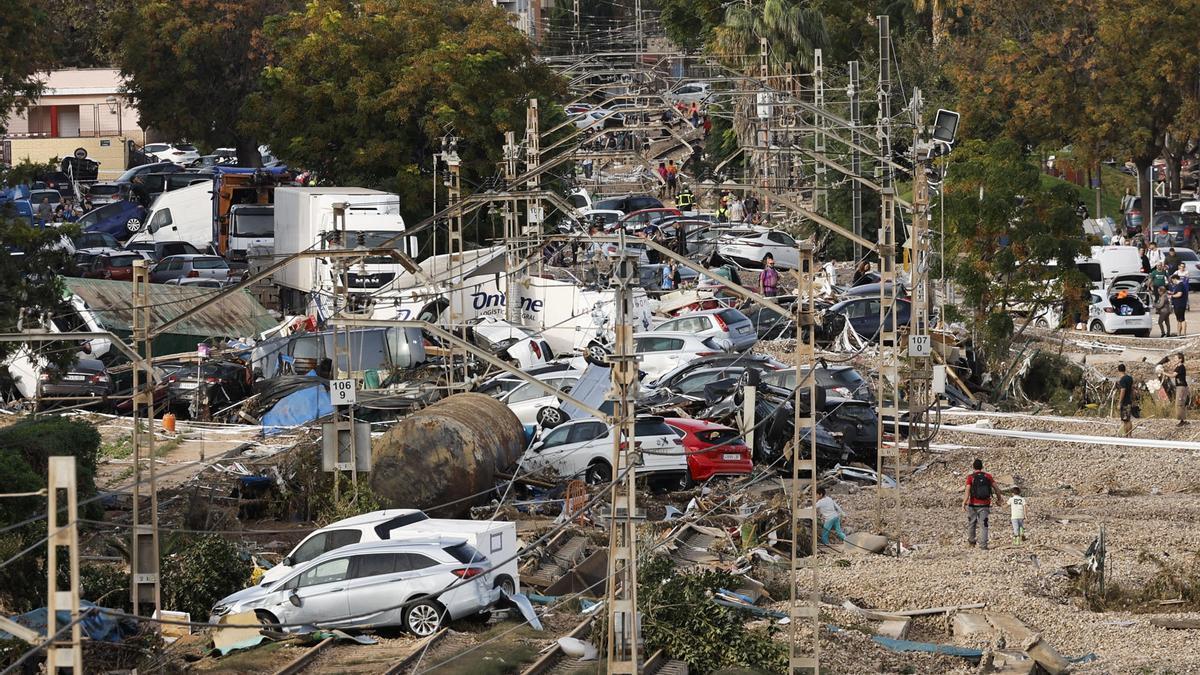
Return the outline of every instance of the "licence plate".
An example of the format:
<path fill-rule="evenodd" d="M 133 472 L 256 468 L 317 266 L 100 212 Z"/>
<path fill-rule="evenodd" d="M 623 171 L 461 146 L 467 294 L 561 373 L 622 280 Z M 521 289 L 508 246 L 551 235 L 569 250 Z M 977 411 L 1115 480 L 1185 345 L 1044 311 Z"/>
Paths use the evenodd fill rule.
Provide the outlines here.
<path fill-rule="evenodd" d="M 747 334 L 753 331 L 753 326 L 744 326 L 739 328 L 739 333 L 743 334 Z"/>
<path fill-rule="evenodd" d="M 182 389 L 189 390 L 198 388 L 198 382 L 179 382 L 179 388 Z"/>
<path fill-rule="evenodd" d="M 85 380 L 85 376 L 81 375 L 72 375 L 68 374 L 63 379 L 66 381 L 81 381 Z"/>
<path fill-rule="evenodd" d="M 1139 319 L 1126 319 L 1125 321 L 1126 325 L 1133 325 L 1141 322 L 1140 321 Z"/>
<path fill-rule="evenodd" d="M 736 461 L 742 459 L 741 455 L 737 453 L 723 453 L 723 460 Z"/>

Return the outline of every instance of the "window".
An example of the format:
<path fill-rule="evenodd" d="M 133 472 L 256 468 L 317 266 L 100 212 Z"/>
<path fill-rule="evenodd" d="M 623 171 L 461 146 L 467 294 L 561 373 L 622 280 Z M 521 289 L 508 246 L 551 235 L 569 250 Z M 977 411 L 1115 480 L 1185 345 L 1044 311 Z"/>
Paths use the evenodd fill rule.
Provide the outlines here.
<path fill-rule="evenodd" d="M 200 252 L 191 245 L 185 242 L 175 242 L 161 245 L 161 257 L 180 255 L 195 254 Z"/>
<path fill-rule="evenodd" d="M 546 392 L 541 388 L 530 383 L 525 383 L 522 387 L 514 391 L 505 402 L 510 404 L 523 402 L 546 396 Z"/>
<path fill-rule="evenodd" d="M 880 307 L 879 301 L 869 300 L 860 302 L 852 303 L 845 308 L 847 316 L 852 319 L 862 319 L 870 317 L 879 317 Z"/>
<path fill-rule="evenodd" d="M 660 418 L 647 418 L 635 420 L 635 437 L 652 436 L 669 436 L 673 435 L 671 428 Z"/>
<path fill-rule="evenodd" d="M 352 578 L 364 578 L 393 573 L 396 569 L 397 554 L 368 554 L 354 557 L 355 567 Z"/>
<path fill-rule="evenodd" d="M 748 320 L 746 316 L 738 310 L 732 309 L 724 309 L 717 312 L 717 315 L 728 325 L 743 323 Z"/>
<path fill-rule="evenodd" d="M 320 564 L 305 572 L 299 577 L 299 587 L 306 587 L 329 583 L 339 582 L 346 579 L 350 561 L 350 558 L 341 558 Z"/>
<path fill-rule="evenodd" d="M 468 543 L 464 542 L 463 543 L 447 547 L 443 549 L 456 560 L 464 564 L 478 563 L 487 561 L 486 557 L 476 549 Z"/>
<path fill-rule="evenodd" d="M 161 152 L 168 149 L 169 146 L 166 144 L 150 144 L 143 147 L 143 152 L 148 153 L 154 153 Z"/>
<path fill-rule="evenodd" d="M 396 571 L 415 571 L 435 566 L 439 563 L 425 555 L 413 553 L 397 554 L 401 558 Z"/>
<path fill-rule="evenodd" d="M 291 342 L 291 355 L 296 359 L 306 359 L 314 361 L 314 362 L 320 358 L 318 341 L 316 336 L 307 336 L 296 339 Z"/>
<path fill-rule="evenodd" d="M 349 354 L 353 355 L 353 361 L 348 362 L 346 357 L 338 361 L 337 368 L 343 371 L 383 370 L 389 367 L 387 357 L 387 336 L 384 329 L 351 331 L 349 341 Z M 324 335 L 326 352 L 331 355 L 334 351 L 334 333 L 329 333 Z M 345 345 L 346 339 L 344 334 L 340 334 L 335 337 Z"/>
<path fill-rule="evenodd" d="M 192 267 L 195 269 L 228 269 L 228 263 L 223 259 L 216 257 L 202 257 L 192 259 Z"/>
<path fill-rule="evenodd" d="M 709 371 L 695 374 L 685 379 L 680 383 L 679 388 L 680 393 L 690 395 L 702 395 L 705 385 L 717 380 L 722 375 L 721 371 Z"/>
<path fill-rule="evenodd" d="M 109 259 L 109 265 L 112 267 L 132 267 L 135 261 L 141 259 L 141 256 L 137 255 L 121 255 L 117 256 L 111 256 Z"/>
<path fill-rule="evenodd" d="M 543 449 L 559 446 L 567 443 L 568 436 L 573 425 L 571 426 L 563 426 L 553 429 L 543 440 Z"/>
<path fill-rule="evenodd" d="M 603 422 L 595 421 L 586 421 L 572 426 L 569 443 L 579 443 L 592 441 L 597 439 L 604 438 L 607 434 L 607 427 Z"/>
<path fill-rule="evenodd" d="M 274 237 L 273 207 L 242 207 L 235 212 L 236 216 L 233 220 L 232 235 L 246 237 Z"/>
<path fill-rule="evenodd" d="M 166 208 L 157 210 L 151 219 L 148 226 L 149 232 L 153 234 L 162 228 L 172 224 L 173 220 L 171 214 L 170 209 Z"/>
<path fill-rule="evenodd" d="M 395 517 L 376 526 L 375 530 L 380 539 L 389 539 L 392 530 L 399 529 L 418 522 L 430 519 L 423 511 L 415 511 L 415 512 Z"/>
<path fill-rule="evenodd" d="M 325 544 L 327 537 L 327 533 L 319 533 L 306 540 L 290 557 L 293 565 L 310 561 L 325 552 Z"/>
<path fill-rule="evenodd" d="M 635 351 L 638 353 L 649 353 L 669 351 L 678 351 L 683 349 L 684 345 L 684 341 L 678 338 L 660 337 L 649 337 L 635 338 Z"/>
<path fill-rule="evenodd" d="M 739 443 L 742 442 L 738 431 L 734 429 L 720 429 L 716 430 L 701 431 L 696 433 L 697 438 L 711 445 L 719 445 Z"/>

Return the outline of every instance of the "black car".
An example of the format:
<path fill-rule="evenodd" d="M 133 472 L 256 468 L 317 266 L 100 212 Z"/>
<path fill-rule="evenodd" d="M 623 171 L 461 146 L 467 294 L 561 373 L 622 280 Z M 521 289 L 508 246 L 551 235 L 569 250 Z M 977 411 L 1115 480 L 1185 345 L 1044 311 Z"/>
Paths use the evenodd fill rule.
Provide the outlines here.
<path fill-rule="evenodd" d="M 842 434 L 842 440 L 855 451 L 860 460 L 873 458 L 877 447 L 879 419 L 874 407 L 870 402 L 835 396 L 826 396 L 821 416 L 821 424 L 831 432 Z"/>
<path fill-rule="evenodd" d="M 64 372 L 47 369 L 42 371 L 39 376 L 35 406 L 37 410 L 66 406 L 77 406 L 88 402 L 74 399 L 94 399 L 97 405 L 105 404 L 113 389 L 111 380 L 103 363 L 96 359 L 80 358 L 75 365 Z M 72 400 L 47 401 L 46 398 L 63 398 Z"/>
<path fill-rule="evenodd" d="M 881 325 L 880 308 L 880 301 L 878 297 L 858 297 L 844 300 L 832 306 L 824 314 L 824 319 L 827 323 L 824 330 L 826 334 L 834 334 L 834 329 L 830 323 L 838 321 L 834 315 L 839 315 L 861 337 L 867 340 L 875 340 L 879 334 Z M 896 322 L 897 329 L 909 325 L 911 318 L 911 303 L 908 299 L 897 298 L 895 302 Z M 890 322 L 890 316 L 884 319 Z"/>
<path fill-rule="evenodd" d="M 817 386 L 826 392 L 828 398 L 847 398 L 870 403 L 875 400 L 875 395 L 870 385 L 854 367 L 849 365 L 832 365 L 820 362 L 816 369 Z M 795 368 L 788 368 L 764 374 L 763 379 L 767 384 L 792 390 L 796 385 Z M 801 369 L 801 374 L 807 374 L 808 366 Z M 808 386 L 807 377 L 802 384 Z"/>
<path fill-rule="evenodd" d="M 172 411 L 190 418 L 206 417 L 244 399 L 251 392 L 253 383 L 250 369 L 247 365 L 237 361 L 215 359 L 205 361 L 201 364 L 191 363 L 181 363 L 163 364 L 163 368 L 170 371 L 162 385 L 165 389 L 167 404 Z"/>
<path fill-rule="evenodd" d="M 786 368 L 786 365 L 769 356 L 751 353 L 737 353 L 729 352 L 695 358 L 651 381 L 642 382 L 644 388 L 673 388 L 684 378 L 698 370 L 729 367 L 743 368 L 752 368 L 765 374 L 769 372 Z"/>
<path fill-rule="evenodd" d="M 593 210 L 618 210 L 628 214 L 641 210 L 663 208 L 662 202 L 657 198 L 647 195 L 627 195 L 619 197 L 608 198 L 593 202 L 592 206 Z"/>

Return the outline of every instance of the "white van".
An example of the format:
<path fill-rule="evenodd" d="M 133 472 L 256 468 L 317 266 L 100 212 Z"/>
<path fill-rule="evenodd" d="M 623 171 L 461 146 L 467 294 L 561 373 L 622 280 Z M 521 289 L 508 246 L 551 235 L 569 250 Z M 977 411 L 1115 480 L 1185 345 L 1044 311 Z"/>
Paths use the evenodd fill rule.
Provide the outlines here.
<path fill-rule="evenodd" d="M 269 584 L 283 577 L 297 565 L 307 562 L 329 551 L 356 543 L 407 538 L 427 538 L 431 535 L 463 535 L 497 567 L 493 571 L 494 584 L 512 594 L 519 590 L 518 553 L 516 523 L 507 521 L 434 519 L 417 509 L 389 509 L 367 513 L 337 521 L 315 531 L 299 543 L 280 563 L 265 572 L 260 583 Z"/>
<path fill-rule="evenodd" d="M 146 230 L 134 238 L 140 241 L 147 237 L 154 242 L 185 241 L 201 251 L 209 250 L 214 242 L 213 182 L 205 182 L 162 193 L 154 202 L 148 215 Z"/>
<path fill-rule="evenodd" d="M 1102 287 L 1107 286 L 1112 280 L 1121 275 L 1142 273 L 1141 258 L 1136 247 L 1132 246 L 1092 246 L 1091 251 L 1091 257 L 1095 262 L 1099 263 L 1103 282 Z"/>
<path fill-rule="evenodd" d="M 228 239 L 228 259 L 232 262 L 247 262 L 250 249 L 274 251 L 274 206 L 270 204 L 237 204 L 230 207 Z"/>

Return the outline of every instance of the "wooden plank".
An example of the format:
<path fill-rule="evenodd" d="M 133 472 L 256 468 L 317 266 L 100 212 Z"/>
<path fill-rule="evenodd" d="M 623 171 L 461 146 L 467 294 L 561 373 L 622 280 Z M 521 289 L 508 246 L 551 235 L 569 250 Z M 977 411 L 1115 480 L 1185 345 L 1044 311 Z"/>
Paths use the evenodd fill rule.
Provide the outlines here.
<path fill-rule="evenodd" d="M 1151 624 L 1158 627 L 1170 629 L 1178 629 L 1183 630 L 1200 629 L 1200 619 L 1175 618 L 1155 617 L 1150 620 Z"/>

